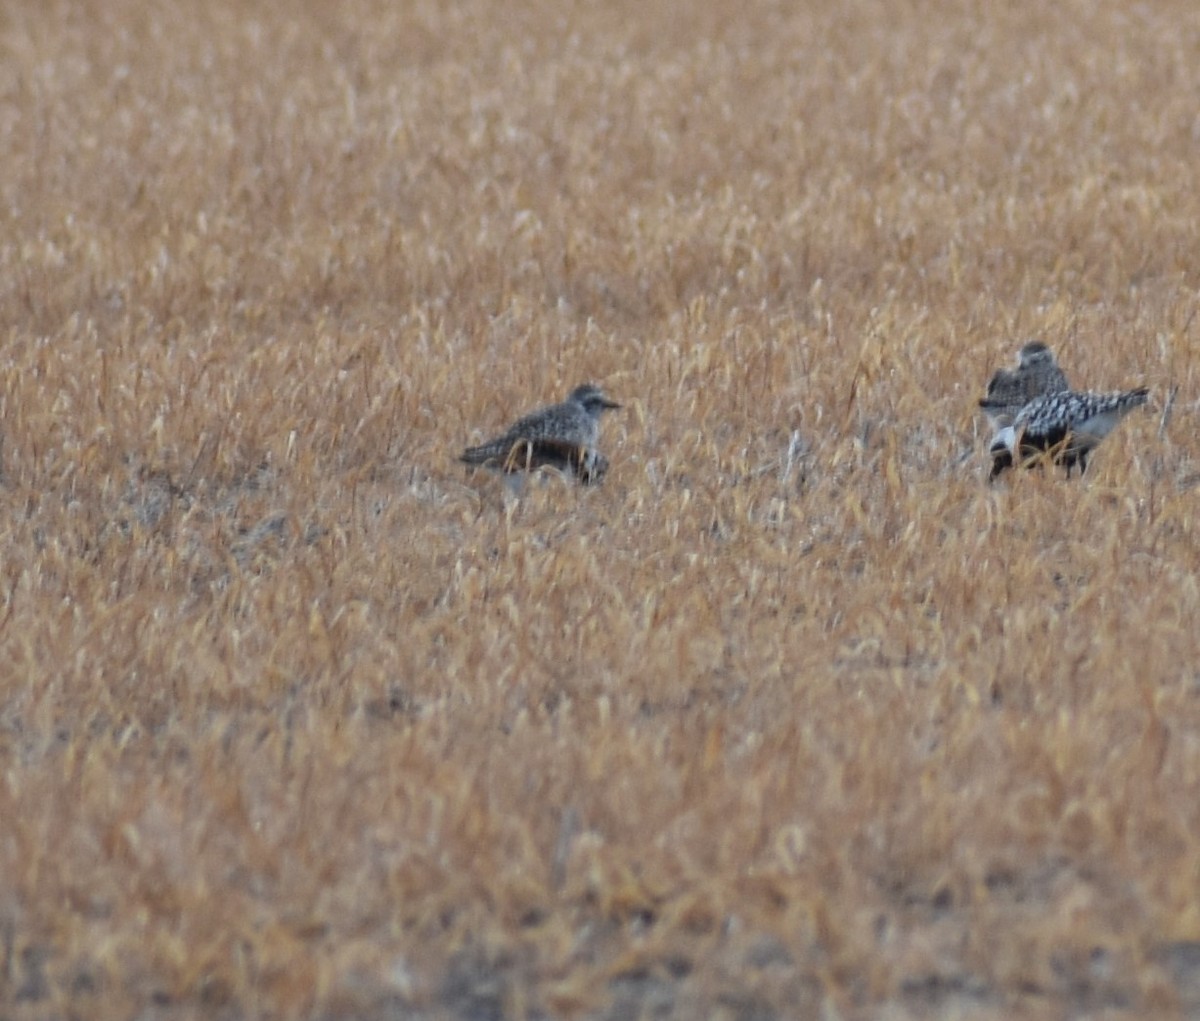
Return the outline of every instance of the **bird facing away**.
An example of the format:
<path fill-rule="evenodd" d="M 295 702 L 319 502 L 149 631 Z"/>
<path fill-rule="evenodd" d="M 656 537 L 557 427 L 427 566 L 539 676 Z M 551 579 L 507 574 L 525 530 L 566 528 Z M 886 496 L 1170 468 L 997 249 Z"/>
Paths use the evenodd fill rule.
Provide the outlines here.
<path fill-rule="evenodd" d="M 597 449 L 600 419 L 604 411 L 622 406 L 608 398 L 598 386 L 588 383 L 576 387 L 564 402 L 540 408 L 520 418 L 503 434 L 481 445 L 467 448 L 459 458 L 469 465 L 486 465 L 508 472 L 527 471 L 547 467 L 566 473 L 572 473 L 585 485 L 599 481 L 608 470 L 608 461 Z"/>
<path fill-rule="evenodd" d="M 1019 411 L 1036 397 L 1069 390 L 1068 382 L 1053 353 L 1047 345 L 1037 340 L 1025 344 L 1018 353 L 1016 369 L 1000 369 L 995 372 L 987 386 L 987 395 L 978 402 L 995 429 L 1001 429 L 1012 424 Z"/>
<path fill-rule="evenodd" d="M 993 479 L 1015 463 L 1030 464 L 1047 455 L 1054 463 L 1066 466 L 1068 477 L 1074 464 L 1079 464 L 1081 475 L 1086 471 L 1088 456 L 1107 434 L 1132 410 L 1146 403 L 1149 389 L 1143 387 L 1131 390 L 1103 393 L 1062 391 L 1036 397 L 1017 414 L 1011 424 L 999 430 L 991 442 L 990 451 L 993 461 L 989 478 Z"/>

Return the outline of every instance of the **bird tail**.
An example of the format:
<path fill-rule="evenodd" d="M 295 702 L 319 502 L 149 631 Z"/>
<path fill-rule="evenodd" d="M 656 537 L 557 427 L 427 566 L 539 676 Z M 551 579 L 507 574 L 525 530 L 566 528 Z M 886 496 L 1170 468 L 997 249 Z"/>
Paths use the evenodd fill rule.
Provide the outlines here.
<path fill-rule="evenodd" d="M 499 448 L 494 444 L 485 444 L 478 446 L 466 448 L 458 458 L 462 462 L 471 465 L 482 465 L 488 462 L 503 458 L 508 448 Z"/>

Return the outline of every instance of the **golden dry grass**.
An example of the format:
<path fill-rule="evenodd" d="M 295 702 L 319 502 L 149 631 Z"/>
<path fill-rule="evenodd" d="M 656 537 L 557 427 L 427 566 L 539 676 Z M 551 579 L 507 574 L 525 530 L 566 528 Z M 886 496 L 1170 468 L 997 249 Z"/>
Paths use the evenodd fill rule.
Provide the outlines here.
<path fill-rule="evenodd" d="M 279 12 L 271 4 L 118 2 L 11 5 L 0 17 L 0 249 L 3 556 L 0 569 L 0 1013 L 5 1017 L 742 1018 L 1173 1016 L 1200 1009 L 1200 523 L 1197 518 L 1200 240 L 1200 12 L 1193 3 L 710 3 L 681 16 L 675 3 L 345 3 Z M 1150 385 L 1154 402 L 1104 443 L 1084 484 L 1033 471 L 989 488 L 976 400 L 989 373 L 1031 335 L 1048 339 L 1080 386 Z M 461 472 L 458 449 L 587 378 L 628 404 L 604 425 L 612 470 L 601 487 L 532 484 L 514 501 L 495 477 Z"/>

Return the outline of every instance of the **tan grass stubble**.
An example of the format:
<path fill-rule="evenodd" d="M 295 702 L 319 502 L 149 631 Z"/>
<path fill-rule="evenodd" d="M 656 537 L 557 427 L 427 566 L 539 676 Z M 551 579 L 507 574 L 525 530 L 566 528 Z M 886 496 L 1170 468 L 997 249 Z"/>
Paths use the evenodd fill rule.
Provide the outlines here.
<path fill-rule="evenodd" d="M 1196 935 L 1195 694 L 1194 339 L 1196 15 L 1181 3 L 1127 20 L 1116 5 L 1015 16 L 959 5 L 913 20 L 874 3 L 811 14 L 714 6 L 689 29 L 656 10 L 394 10 L 361 3 L 328 20 L 245 11 L 208 20 L 156 3 L 14 16 L 7 24 L 3 274 L 4 685 L 0 860 L 9 999 L 119 1012 L 155 993 L 183 1010 L 225 1005 L 288 1012 L 489 996 L 508 1009 L 588 1010 L 692 969 L 674 993 L 677 1012 L 734 994 L 783 1010 L 828 999 L 845 1010 L 958 981 L 981 1005 L 1060 997 L 1100 947 L 1125 1003 L 1170 1003 L 1176 994 L 1152 953 L 1156 940 Z M 1180 386 L 1179 410 L 1160 441 L 1147 414 L 1108 440 L 1085 487 L 1037 472 L 986 488 L 972 401 L 988 371 L 1028 334 L 1045 334 L 1084 384 Z M 605 382 L 629 407 L 604 426 L 615 471 L 597 490 L 531 485 L 514 504 L 496 480 L 455 470 L 458 446 L 587 377 Z"/>

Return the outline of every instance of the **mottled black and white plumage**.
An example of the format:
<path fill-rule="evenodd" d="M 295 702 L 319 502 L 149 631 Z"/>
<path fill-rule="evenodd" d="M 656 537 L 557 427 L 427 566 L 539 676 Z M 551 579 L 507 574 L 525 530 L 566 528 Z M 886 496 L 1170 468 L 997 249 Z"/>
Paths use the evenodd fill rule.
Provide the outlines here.
<path fill-rule="evenodd" d="M 986 396 L 978 402 L 995 429 L 1001 429 L 1012 424 L 1018 413 L 1032 400 L 1045 394 L 1067 391 L 1069 387 L 1067 379 L 1050 348 L 1040 341 L 1030 341 L 1021 348 L 1017 356 L 1016 369 L 998 369 L 989 382 Z"/>
<path fill-rule="evenodd" d="M 596 449 L 599 437 L 599 422 L 604 411 L 622 406 L 604 395 L 600 388 L 591 383 L 578 386 L 564 402 L 540 408 L 520 418 L 503 434 L 481 445 L 467 448 L 459 457 L 467 464 L 490 466 L 505 472 L 514 472 L 550 468 L 574 475 L 585 484 L 599 481 L 608 470 L 608 460 Z"/>
<path fill-rule="evenodd" d="M 1020 410 L 1011 423 L 998 431 L 991 442 L 990 451 L 993 461 L 990 478 L 994 478 L 1015 463 L 1027 464 L 1048 456 L 1054 463 L 1064 465 L 1069 472 L 1078 463 L 1081 474 L 1086 471 L 1088 455 L 1127 414 L 1147 401 L 1148 389 L 1143 387 L 1131 390 L 1103 393 L 1062 391 L 1037 397 Z"/>

